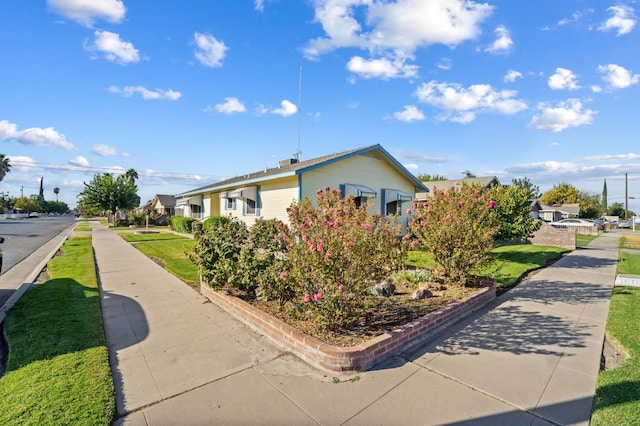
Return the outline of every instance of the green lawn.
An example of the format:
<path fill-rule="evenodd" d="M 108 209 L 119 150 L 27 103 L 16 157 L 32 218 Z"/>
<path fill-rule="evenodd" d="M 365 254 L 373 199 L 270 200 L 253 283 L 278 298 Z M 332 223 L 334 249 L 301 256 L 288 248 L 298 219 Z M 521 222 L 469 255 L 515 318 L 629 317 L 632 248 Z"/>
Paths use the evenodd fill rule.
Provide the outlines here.
<path fill-rule="evenodd" d="M 26 292 L 9 312 L 4 324 L 6 335 L 10 348 L 7 370 L 0 380 L 0 424 L 59 425 L 109 425 L 115 410 L 114 390 L 103 329 L 99 296 L 90 235 L 80 235 L 69 239 L 61 248 L 62 255 L 54 257 L 48 264 L 49 280 Z"/>
<path fill-rule="evenodd" d="M 146 255 L 164 266 L 167 270 L 175 275 L 181 280 L 196 288 L 199 286 L 199 272 L 198 268 L 188 257 L 187 252 L 192 252 L 196 242 L 192 239 L 184 238 L 173 238 L 165 240 L 159 240 L 136 243 L 136 248 Z"/>
<path fill-rule="evenodd" d="M 503 245 L 495 248 L 492 252 L 492 261 L 477 273 L 494 278 L 495 278 L 497 287 L 509 287 L 518 283 L 523 276 L 529 272 L 543 267 L 552 261 L 560 257 L 569 250 L 556 247 L 531 245 L 529 244 L 516 244 L 512 245 Z M 407 264 L 417 267 L 424 268 L 432 268 L 436 266 L 432 256 L 429 252 L 421 251 L 410 251 Z"/>
<path fill-rule="evenodd" d="M 590 242 L 594 240 L 598 236 L 590 235 L 577 234 L 576 239 L 576 247 L 579 247 L 578 248 L 587 246 Z"/>
<path fill-rule="evenodd" d="M 592 417 L 591 425 L 640 425 L 640 288 L 628 287 L 614 287 L 611 299 L 606 331 L 607 338 L 616 342 L 623 347 L 629 358 L 620 366 L 611 370 L 603 371 L 599 373 Z M 620 274 L 640 274 L 640 254 L 620 251 L 618 266 L 616 272 Z M 628 235 L 619 238 L 619 248 L 640 249 L 640 235 Z"/>
<path fill-rule="evenodd" d="M 122 238 L 129 242 L 142 242 L 146 241 L 169 240 L 185 240 L 189 238 L 166 231 L 157 231 L 159 232 L 147 233 L 123 232 L 118 233 Z"/>

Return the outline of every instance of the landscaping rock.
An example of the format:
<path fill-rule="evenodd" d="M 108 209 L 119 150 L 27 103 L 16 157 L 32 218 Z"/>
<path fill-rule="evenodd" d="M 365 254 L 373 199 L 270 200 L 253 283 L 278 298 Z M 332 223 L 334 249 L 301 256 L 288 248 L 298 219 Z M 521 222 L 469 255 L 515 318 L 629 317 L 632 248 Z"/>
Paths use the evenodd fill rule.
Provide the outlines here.
<path fill-rule="evenodd" d="M 396 288 L 394 284 L 386 281 L 383 281 L 371 287 L 371 293 L 378 296 L 389 297 L 395 294 L 395 288 Z"/>
<path fill-rule="evenodd" d="M 428 289 L 423 288 L 415 291 L 412 293 L 411 298 L 413 300 L 420 300 L 434 296 L 433 295 L 433 293 Z"/>

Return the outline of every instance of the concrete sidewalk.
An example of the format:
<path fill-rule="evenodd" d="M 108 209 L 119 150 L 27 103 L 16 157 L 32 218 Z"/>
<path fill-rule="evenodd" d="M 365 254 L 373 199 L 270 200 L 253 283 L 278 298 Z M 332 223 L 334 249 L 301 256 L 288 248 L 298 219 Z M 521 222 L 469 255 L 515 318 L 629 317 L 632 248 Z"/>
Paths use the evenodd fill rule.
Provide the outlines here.
<path fill-rule="evenodd" d="M 117 394 L 118 425 L 196 425 L 207 424 L 242 425 L 360 425 L 505 424 L 512 425 L 589 424 L 617 258 L 616 233 L 607 233 L 594 240 L 588 248 L 574 251 L 477 312 L 459 322 L 413 352 L 397 356 L 367 372 L 338 375 L 313 369 L 232 318 L 99 223 L 92 221 L 93 241 L 101 287 L 104 324 Z"/>

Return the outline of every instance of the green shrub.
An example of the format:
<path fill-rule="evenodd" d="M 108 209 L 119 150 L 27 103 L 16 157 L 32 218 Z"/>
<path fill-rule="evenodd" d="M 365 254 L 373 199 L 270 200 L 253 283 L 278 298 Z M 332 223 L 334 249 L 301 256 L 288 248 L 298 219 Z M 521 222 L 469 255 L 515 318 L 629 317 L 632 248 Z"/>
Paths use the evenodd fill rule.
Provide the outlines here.
<path fill-rule="evenodd" d="M 226 216 L 212 216 L 203 221 L 202 226 L 204 230 L 210 230 L 213 226 L 217 226 L 220 224 L 224 224 L 229 222 L 230 218 Z"/>
<path fill-rule="evenodd" d="M 190 217 L 178 216 L 173 216 L 170 220 L 171 228 L 175 231 L 181 233 L 193 233 L 193 223 L 198 221 L 195 219 Z"/>
<path fill-rule="evenodd" d="M 249 231 L 249 236 L 241 252 L 240 259 L 243 276 L 244 288 L 256 288 L 256 295 L 263 300 L 276 300 L 281 308 L 287 301 L 291 300 L 294 294 L 292 287 L 286 278 L 288 274 L 288 268 L 286 258 L 286 251 L 289 231 L 285 224 L 278 220 L 261 218 L 256 221 Z"/>
<path fill-rule="evenodd" d="M 452 188 L 446 192 L 434 190 L 428 200 L 423 202 L 415 202 L 412 219 L 409 224 L 410 231 L 416 239 L 412 243 L 412 248 L 420 245 L 432 253 L 435 261 L 442 269 L 443 274 L 448 282 L 458 284 L 465 284 L 467 279 L 474 270 L 490 259 L 490 253 L 494 246 L 494 237 L 500 228 L 495 209 L 497 203 L 491 199 L 489 194 L 476 186 L 463 185 L 458 191 Z"/>
<path fill-rule="evenodd" d="M 434 273 L 430 270 L 426 269 L 412 269 L 407 270 L 402 270 L 392 273 L 390 277 L 392 281 L 398 284 L 404 285 L 408 287 L 416 287 L 422 283 L 430 283 L 436 281 L 436 277 Z"/>
<path fill-rule="evenodd" d="M 191 259 L 199 268 L 202 279 L 210 286 L 215 289 L 230 287 L 242 288 L 244 284 L 244 272 L 239 263 L 241 252 L 248 238 L 248 229 L 244 223 L 235 218 L 231 218 L 229 222 L 221 221 L 213 222 L 210 230 L 194 232 L 198 242 L 190 255 Z"/>

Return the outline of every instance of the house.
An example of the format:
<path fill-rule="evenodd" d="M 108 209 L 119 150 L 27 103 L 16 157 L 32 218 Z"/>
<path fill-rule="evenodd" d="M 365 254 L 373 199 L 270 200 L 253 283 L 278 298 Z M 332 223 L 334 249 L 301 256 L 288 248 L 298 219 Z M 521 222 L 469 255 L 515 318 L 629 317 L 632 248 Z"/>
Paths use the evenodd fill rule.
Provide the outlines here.
<path fill-rule="evenodd" d="M 555 222 L 564 219 L 570 218 L 579 217 L 581 211 L 580 207 L 578 203 L 573 203 L 571 204 L 557 204 L 549 205 L 541 204 L 541 208 L 539 212 L 540 219 L 549 222 Z"/>
<path fill-rule="evenodd" d="M 535 220 L 541 219 L 541 215 L 540 213 L 542 209 L 542 205 L 540 203 L 537 199 L 531 199 L 533 200 L 529 200 L 528 205 L 529 205 L 531 209 L 530 214 Z"/>
<path fill-rule="evenodd" d="M 150 210 L 154 210 L 161 215 L 171 216 L 175 214 L 176 197 L 172 195 L 167 195 L 157 194 L 151 202 Z"/>
<path fill-rule="evenodd" d="M 459 188 L 464 185 L 476 185 L 486 189 L 501 184 L 496 176 L 489 176 L 487 177 L 479 177 L 450 180 L 426 181 L 422 183 L 428 188 L 428 192 L 432 192 L 436 189 L 440 191 L 446 192 L 451 188 Z M 418 193 L 416 198 L 423 200 L 428 196 L 427 192 L 422 193 Z"/>
<path fill-rule="evenodd" d="M 398 213 L 406 230 L 407 215 L 403 213 L 403 205 L 409 206 L 417 192 L 429 192 L 426 187 L 380 145 L 373 145 L 302 161 L 292 159 L 284 160 L 276 167 L 236 177 L 181 193 L 176 195 L 176 210 L 183 215 L 204 219 L 211 216 L 233 216 L 251 226 L 257 218 L 276 219 L 288 223 L 287 208 L 294 202 L 307 198 L 315 202 L 317 191 L 325 188 L 340 189 L 344 196 L 353 195 L 357 204 L 362 205 L 371 199 L 370 212 L 385 216 Z"/>

